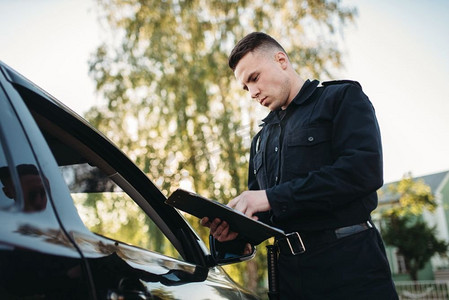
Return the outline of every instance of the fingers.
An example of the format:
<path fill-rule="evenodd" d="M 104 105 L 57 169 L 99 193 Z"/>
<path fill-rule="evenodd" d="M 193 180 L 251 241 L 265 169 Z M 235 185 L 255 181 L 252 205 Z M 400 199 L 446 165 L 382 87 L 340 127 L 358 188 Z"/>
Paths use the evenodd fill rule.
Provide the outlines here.
<path fill-rule="evenodd" d="M 224 232 L 226 233 L 229 226 L 225 221 L 222 222 L 220 218 L 215 218 L 211 220 L 207 217 L 205 217 L 200 220 L 200 224 L 203 226 L 208 227 L 210 230 L 210 234 L 214 236 L 214 238 L 216 234 L 218 236 L 220 235 Z"/>
<path fill-rule="evenodd" d="M 246 214 L 247 208 L 248 210 L 247 203 L 247 202 L 244 196 L 244 194 L 240 194 L 240 195 L 230 201 L 227 205 L 232 208 L 243 214 Z"/>
<path fill-rule="evenodd" d="M 230 231 L 228 226 L 227 228 L 223 230 L 220 234 L 217 234 L 213 235 L 215 239 L 216 239 L 221 242 L 224 242 L 233 240 L 238 237 L 238 233 Z"/>
<path fill-rule="evenodd" d="M 244 214 L 249 217 L 256 219 L 255 213 L 267 211 L 271 209 L 265 190 L 259 190 L 257 191 L 245 191 L 235 198 L 231 200 L 228 204 L 228 206 Z"/>
<path fill-rule="evenodd" d="M 210 227 L 211 223 L 208 217 L 205 217 L 200 220 L 200 224 L 203 226 L 211 228 Z"/>
<path fill-rule="evenodd" d="M 224 230 L 228 227 L 229 227 L 227 222 L 223 221 L 222 222 L 219 218 L 215 218 L 211 223 L 210 228 L 210 232 L 215 238 L 215 235 L 221 235 Z"/>
<path fill-rule="evenodd" d="M 238 196 L 230 201 L 227 205 L 232 208 L 243 214 L 248 215 L 246 216 L 252 217 L 252 210 L 248 205 L 248 199 L 244 196 L 247 194 L 243 193 Z"/>
<path fill-rule="evenodd" d="M 232 207 L 230 208 L 235 208 L 235 207 L 239 201 L 240 200 L 240 196 L 237 196 L 237 197 L 228 202 L 227 206 Z"/>
<path fill-rule="evenodd" d="M 210 230 L 210 234 L 216 239 L 221 242 L 228 241 L 235 239 L 238 235 L 238 233 L 232 232 L 230 229 L 229 225 L 226 221 L 222 221 L 218 218 L 216 218 L 210 222 L 207 222 L 211 225 L 209 226 Z"/>

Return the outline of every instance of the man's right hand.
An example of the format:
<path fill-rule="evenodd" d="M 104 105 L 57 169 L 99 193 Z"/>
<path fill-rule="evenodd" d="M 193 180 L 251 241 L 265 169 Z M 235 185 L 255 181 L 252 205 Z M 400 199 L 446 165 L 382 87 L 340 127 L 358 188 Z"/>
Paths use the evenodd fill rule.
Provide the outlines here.
<path fill-rule="evenodd" d="M 211 220 L 210 221 L 208 217 L 205 217 L 200 220 L 200 224 L 203 226 L 210 228 L 210 233 L 214 238 L 220 242 L 224 242 L 234 240 L 238 235 L 238 233 L 231 231 L 230 230 L 229 224 L 225 221 L 221 221 L 221 219 L 217 218 Z"/>

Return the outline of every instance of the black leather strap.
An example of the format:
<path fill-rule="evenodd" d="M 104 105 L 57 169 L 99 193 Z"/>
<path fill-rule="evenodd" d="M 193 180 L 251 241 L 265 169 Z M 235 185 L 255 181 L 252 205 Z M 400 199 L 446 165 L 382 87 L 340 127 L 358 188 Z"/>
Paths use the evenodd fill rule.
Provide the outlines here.
<path fill-rule="evenodd" d="M 349 236 L 366 230 L 374 227 L 370 220 L 362 223 L 344 227 L 338 228 L 334 230 L 329 230 L 317 232 L 299 233 L 295 232 L 287 234 L 286 237 L 276 239 L 275 243 L 278 247 L 279 253 L 287 255 L 297 255 L 305 252 L 306 247 L 309 249 L 314 248 L 318 245 L 329 242 Z"/>

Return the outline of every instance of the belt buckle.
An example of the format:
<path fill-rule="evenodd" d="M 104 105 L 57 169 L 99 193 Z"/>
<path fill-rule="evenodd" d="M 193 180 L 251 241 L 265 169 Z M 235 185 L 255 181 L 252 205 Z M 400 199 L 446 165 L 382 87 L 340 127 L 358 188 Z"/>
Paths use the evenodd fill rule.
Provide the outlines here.
<path fill-rule="evenodd" d="M 290 251 L 292 255 L 296 255 L 304 253 L 306 250 L 302 240 L 298 232 L 292 232 L 286 234 L 286 240 L 289 247 Z M 299 249 L 295 250 L 292 244 L 292 243 L 295 239 L 296 240 L 298 241 Z M 290 238 L 292 238 L 292 242 L 291 243 Z"/>

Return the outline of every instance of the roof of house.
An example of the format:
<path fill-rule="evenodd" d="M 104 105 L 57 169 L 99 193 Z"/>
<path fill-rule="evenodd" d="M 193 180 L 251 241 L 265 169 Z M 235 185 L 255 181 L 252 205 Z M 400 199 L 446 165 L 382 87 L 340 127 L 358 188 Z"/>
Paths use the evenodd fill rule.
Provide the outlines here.
<path fill-rule="evenodd" d="M 449 172 L 449 171 L 445 171 L 441 172 L 418 177 L 413 177 L 414 180 L 423 180 L 425 184 L 426 184 L 430 187 L 432 192 L 436 191 L 445 179 Z M 395 182 L 385 183 L 380 190 L 379 197 L 379 203 L 385 203 L 397 201 L 398 196 L 393 194 L 389 189 L 389 186 L 399 183 L 399 181 L 393 181 Z"/>

